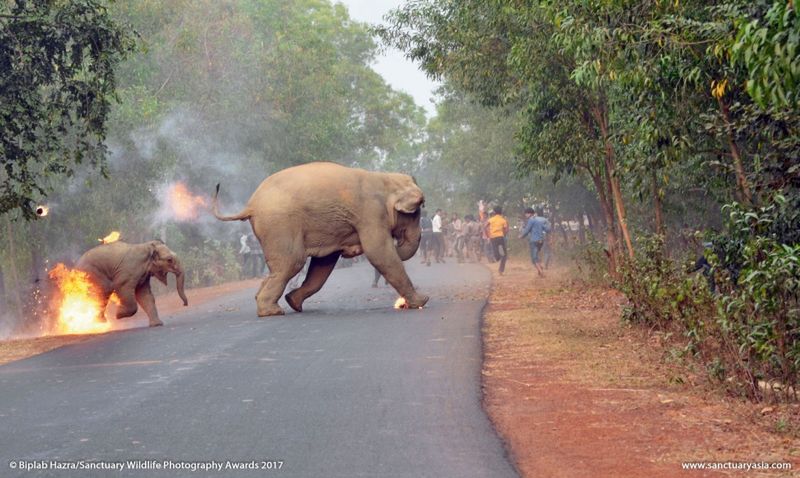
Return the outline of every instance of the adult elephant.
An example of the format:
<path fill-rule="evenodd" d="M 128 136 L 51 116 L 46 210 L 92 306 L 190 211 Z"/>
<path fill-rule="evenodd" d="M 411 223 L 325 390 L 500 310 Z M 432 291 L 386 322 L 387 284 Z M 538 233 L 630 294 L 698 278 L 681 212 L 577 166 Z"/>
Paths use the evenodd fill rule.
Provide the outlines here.
<path fill-rule="evenodd" d="M 150 327 L 164 325 L 158 315 L 154 298 L 150 286 L 150 278 L 155 277 L 166 285 L 168 272 L 175 274 L 177 291 L 185 306 L 189 304 L 184 291 L 184 271 L 176 255 L 161 241 L 152 241 L 134 245 L 119 241 L 108 244 L 100 245 L 86 252 L 76 264 L 76 269 L 87 272 L 99 290 L 103 311 L 112 292 L 116 292 L 120 302 L 116 315 L 117 320 L 136 314 L 138 303 L 148 316 Z"/>
<path fill-rule="evenodd" d="M 429 298 L 416 292 L 402 264 L 417 252 L 421 235 L 419 224 L 420 209 L 424 201 L 423 193 L 410 176 L 404 174 L 371 172 L 324 162 L 316 162 L 289 168 L 271 175 L 260 184 L 242 211 L 235 215 L 221 216 L 218 209 L 219 184 L 213 202 L 213 214 L 221 221 L 249 220 L 256 236 L 260 241 L 270 273 L 263 282 L 256 296 L 258 316 L 282 315 L 284 311 L 277 303 L 289 280 L 302 269 L 307 257 L 312 257 L 304 283 L 286 295 L 287 302 L 295 310 L 301 313 L 303 302 L 323 287 L 340 256 L 353 257 L 364 253 L 370 261 L 407 302 L 409 307 L 422 307 Z"/>

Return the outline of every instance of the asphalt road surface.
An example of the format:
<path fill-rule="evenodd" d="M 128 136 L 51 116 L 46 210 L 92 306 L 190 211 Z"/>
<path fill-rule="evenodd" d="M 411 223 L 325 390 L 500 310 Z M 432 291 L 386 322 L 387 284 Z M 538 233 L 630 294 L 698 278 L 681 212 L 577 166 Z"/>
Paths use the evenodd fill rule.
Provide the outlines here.
<path fill-rule="evenodd" d="M 366 264 L 336 270 L 321 292 L 307 301 L 303 314 L 287 313 L 285 317 L 257 319 L 252 289 L 163 317 L 166 327 L 115 332 L 0 367 L 0 476 L 138 476 L 415 477 L 517 477 L 481 405 L 480 376 L 481 365 L 480 314 L 488 293 L 489 273 L 482 266 L 452 264 L 424 267 L 413 259 L 406 264 L 417 287 L 432 296 L 424 310 L 396 311 L 391 307 L 398 294 L 389 287 L 371 288 L 372 268 Z M 122 471 L 67 471 L 51 468 L 81 461 L 126 463 Z M 46 470 L 20 471 L 20 460 L 23 466 L 47 465 Z M 262 469 L 241 471 L 226 468 L 242 464 Z M 128 460 L 148 469 L 144 471 L 128 469 Z M 166 463 L 170 470 L 153 469 Z M 220 466 L 209 472 L 201 466 Z"/>

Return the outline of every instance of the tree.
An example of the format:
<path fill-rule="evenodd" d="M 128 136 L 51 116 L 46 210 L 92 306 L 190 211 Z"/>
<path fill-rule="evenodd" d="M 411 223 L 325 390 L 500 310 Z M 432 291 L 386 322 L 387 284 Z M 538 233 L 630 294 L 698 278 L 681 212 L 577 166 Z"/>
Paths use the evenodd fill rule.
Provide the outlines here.
<path fill-rule="evenodd" d="M 445 78 L 456 89 L 467 92 L 467 96 L 484 105 L 498 107 L 522 116 L 524 120 L 517 123 L 516 152 L 520 157 L 519 170 L 526 173 L 549 167 L 557 179 L 564 175 L 587 174 L 591 177 L 604 211 L 609 250 L 614 261 L 620 248 L 618 237 L 623 236 L 628 253 L 632 255 L 633 247 L 627 228 L 620 176 L 612 143 L 614 134 L 609 128 L 609 108 L 604 83 L 596 77 L 594 81 L 586 75 L 576 76 L 582 64 L 578 54 L 569 50 L 567 42 L 558 40 L 557 8 L 545 2 L 484 2 L 474 0 L 412 2 L 392 13 L 389 26 L 377 30 L 385 41 L 404 50 L 432 76 Z"/>
<path fill-rule="evenodd" d="M 73 175 L 76 165 L 84 163 L 104 171 L 106 122 L 116 85 L 115 67 L 133 47 L 133 38 L 123 26 L 113 20 L 104 5 L 94 0 L 66 1 L 29 1 L 4 2 L 0 8 L 0 112 L 0 213 L 19 212 L 26 219 L 35 218 L 36 203 L 49 194 L 55 180 Z"/>

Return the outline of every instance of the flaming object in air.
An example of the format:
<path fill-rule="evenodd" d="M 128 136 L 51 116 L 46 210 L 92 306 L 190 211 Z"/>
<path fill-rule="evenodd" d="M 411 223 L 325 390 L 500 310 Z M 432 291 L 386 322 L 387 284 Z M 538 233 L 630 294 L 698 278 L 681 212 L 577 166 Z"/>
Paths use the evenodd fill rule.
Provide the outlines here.
<path fill-rule="evenodd" d="M 181 221 L 188 221 L 196 219 L 200 209 L 208 206 L 208 200 L 201 196 L 192 194 L 184 183 L 178 182 L 168 186 L 166 193 L 166 202 L 165 206 L 170 216 L 175 219 Z"/>
<path fill-rule="evenodd" d="M 49 213 L 49 206 L 45 205 L 40 205 L 36 207 L 35 213 L 40 217 L 46 217 Z"/>
<path fill-rule="evenodd" d="M 69 269 L 64 264 L 58 263 L 49 273 L 50 278 L 56 282 L 57 290 L 54 304 L 57 315 L 55 330 L 56 334 L 92 334 L 105 332 L 111 329 L 110 322 L 102 322 L 98 319 L 103 312 L 102 303 L 96 287 L 86 272 Z"/>
<path fill-rule="evenodd" d="M 115 242 L 119 240 L 121 235 L 119 231 L 113 231 L 105 237 L 98 240 L 103 244 L 109 244 Z"/>

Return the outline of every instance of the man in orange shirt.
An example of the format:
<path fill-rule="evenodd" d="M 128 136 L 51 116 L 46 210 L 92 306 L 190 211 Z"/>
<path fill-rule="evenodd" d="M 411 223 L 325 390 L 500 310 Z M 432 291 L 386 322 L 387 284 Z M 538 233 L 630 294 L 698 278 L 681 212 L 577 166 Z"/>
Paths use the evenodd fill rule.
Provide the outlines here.
<path fill-rule="evenodd" d="M 508 222 L 502 214 L 502 208 L 496 205 L 493 209 L 495 214 L 487 221 L 487 234 L 489 238 L 495 258 L 500 261 L 499 269 L 499 273 L 503 275 L 507 258 L 506 236 L 508 232 L 509 228 Z"/>

